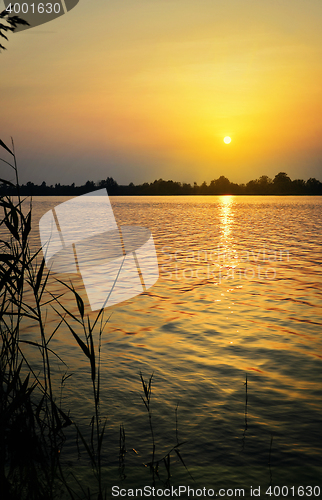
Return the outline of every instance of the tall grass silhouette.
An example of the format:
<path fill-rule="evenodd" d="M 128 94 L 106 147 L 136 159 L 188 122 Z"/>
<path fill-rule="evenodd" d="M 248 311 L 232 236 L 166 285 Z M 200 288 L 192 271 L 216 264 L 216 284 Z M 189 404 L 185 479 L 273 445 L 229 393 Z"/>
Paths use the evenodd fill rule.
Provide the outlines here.
<path fill-rule="evenodd" d="M 55 498 L 60 496 L 62 486 L 72 499 L 76 496 L 69 486 L 61 465 L 60 456 L 64 440 L 63 428 L 73 424 L 90 459 L 98 485 L 98 500 L 103 499 L 101 464 L 101 456 L 105 425 L 101 426 L 99 412 L 100 388 L 100 338 L 105 325 L 100 321 L 98 356 L 95 352 L 93 332 L 100 318 L 103 319 L 103 310 L 99 312 L 93 324 L 84 313 L 84 303 L 73 287 L 63 284 L 74 293 L 80 317 L 79 319 L 62 304 L 61 295 L 55 296 L 46 290 L 50 271 L 45 272 L 45 262 L 38 251 L 32 254 L 29 244 L 32 215 L 32 201 L 26 213 L 25 201 L 20 197 L 17 165 L 13 142 L 11 150 L 1 140 L 0 145 L 13 157 L 13 163 L 1 160 L 14 170 L 15 183 L 1 178 L 0 182 L 15 187 L 17 196 L 15 200 L 11 197 L 1 197 L 0 204 L 3 214 L 0 226 L 2 230 L 0 242 L 0 295 L 1 299 L 0 320 L 1 345 L 0 362 L 1 395 L 0 400 L 1 485 L 3 498 L 35 499 L 42 498 Z M 54 356 L 64 363 L 50 346 L 56 332 L 63 325 L 67 326 L 90 363 L 94 410 L 91 439 L 87 442 L 80 428 L 61 407 L 61 399 L 54 393 L 51 357 Z M 42 370 L 35 370 L 25 355 L 22 347 L 25 343 L 40 353 Z M 44 315 L 49 304 L 56 313 L 57 325 L 48 333 Z M 38 341 L 24 339 L 20 334 L 26 319 L 33 324 L 33 338 L 38 336 Z M 78 336 L 67 318 L 77 320 L 84 328 L 85 342 Z M 88 498 L 93 498 L 91 493 L 87 492 Z M 62 383 L 69 377 L 64 376 Z"/>
<path fill-rule="evenodd" d="M 150 431 L 151 433 L 152 450 L 151 461 L 145 464 L 150 470 L 152 474 L 153 485 L 155 485 L 156 477 L 160 480 L 159 469 L 162 463 L 164 465 L 166 472 L 166 480 L 165 484 L 169 487 L 171 475 L 170 469 L 171 457 L 176 456 L 178 457 L 181 463 L 187 471 L 192 479 L 193 479 L 184 461 L 180 452 L 180 447 L 186 442 L 179 442 L 178 437 L 178 425 L 177 414 L 178 404 L 175 410 L 176 420 L 176 437 L 177 443 L 173 446 L 170 449 L 167 453 L 156 458 L 156 445 L 153 425 L 152 420 L 151 398 L 152 396 L 152 385 L 153 373 L 148 380 L 145 380 L 143 375 L 140 371 L 140 377 L 143 390 L 143 397 L 141 394 L 141 398 L 144 404 L 148 414 Z"/>
<path fill-rule="evenodd" d="M 0 13 L 0 38 L 2 38 L 8 41 L 8 36 L 4 33 L 13 32 L 14 32 L 18 25 L 26 25 L 30 26 L 30 24 L 26 21 L 17 16 L 11 16 L 7 10 L 6 9 L 1 12 Z M 0 53 L 2 49 L 3 50 L 6 50 L 6 46 L 5 48 L 1 43 L 0 45 Z M 3 24 L 4 21 L 7 24 Z M 3 142 L 2 144 L 0 143 L 3 147 Z"/>
<path fill-rule="evenodd" d="M 101 338 L 109 319 L 104 319 L 104 309 L 100 310 L 95 318 L 86 314 L 84 301 L 72 285 L 56 279 L 60 286 L 73 296 L 76 310 L 64 298 L 64 293 L 51 293 L 48 286 L 50 271 L 46 271 L 45 262 L 40 249 L 32 253 L 30 245 L 30 235 L 32 224 L 32 200 L 24 199 L 20 196 L 18 172 L 13 140 L 11 149 L 0 140 L 0 145 L 11 156 L 12 161 L 1 159 L 14 172 L 14 181 L 0 179 L 0 183 L 13 187 L 16 196 L 0 196 L 0 207 L 2 214 L 0 221 L 0 332 L 1 338 L 0 371 L 0 498 L 7 499 L 32 500 L 68 497 L 72 499 L 83 498 L 102 500 L 108 498 L 103 479 L 102 459 L 106 422 L 101 422 L 100 405 Z M 62 408 L 62 388 L 71 375 L 67 373 L 65 363 L 52 346 L 56 333 L 63 327 L 69 331 L 89 364 L 92 390 L 93 413 L 91 417 L 91 436 L 86 436 L 77 420 L 70 413 Z M 61 458 L 65 438 L 64 431 L 66 427 L 74 428 L 77 441 L 82 445 L 89 459 L 97 486 L 90 488 L 71 472 L 67 475 Z M 170 481 L 170 456 L 176 455 L 185 467 L 179 448 L 183 443 L 178 442 L 164 455 L 156 458 L 156 447 L 151 412 L 152 375 L 148 381 L 140 374 L 143 391 L 142 399 L 148 414 L 152 445 L 151 461 L 146 465 L 151 468 L 153 484 L 159 475 L 159 468 L 162 463 L 166 471 L 166 482 Z M 120 449 L 119 458 L 121 479 L 125 479 L 125 428 L 120 426 Z M 53 363 L 53 359 L 57 360 L 65 370 L 58 389 Z M 46 321 L 48 306 L 55 315 L 56 322 L 50 331 Z M 32 341 L 21 334 L 27 322 L 32 325 Z M 25 346 L 32 350 L 32 363 L 25 353 Z M 176 412 L 176 437 L 178 436 Z M 78 484 L 78 492 L 72 484 Z"/>
<path fill-rule="evenodd" d="M 0 145 L 9 152 L 13 159 L 13 163 L 2 160 L 14 170 L 15 184 L 4 179 L 0 182 L 15 186 L 17 195 L 15 201 L 10 197 L 1 197 L 0 204 L 3 214 L 0 224 L 1 235 L 0 244 L 0 295 L 1 299 L 0 320 L 1 349 L 0 360 L 1 393 L 0 398 L 1 485 L 3 498 L 54 498 L 57 491 L 56 477 L 59 466 L 59 455 L 64 439 L 62 432 L 63 427 L 71 424 L 70 419 L 56 403 L 53 392 L 50 353 L 55 355 L 49 344 L 60 324 L 48 336 L 45 331 L 45 323 L 43 315 L 44 293 L 48 277 L 44 270 L 44 260 L 39 257 L 40 250 L 32 254 L 29 245 L 29 237 L 31 229 L 32 206 L 31 200 L 26 214 L 24 201 L 20 196 L 17 163 L 12 141 L 12 151 L 1 141 Z M 23 344 L 28 344 L 40 353 L 42 372 L 35 371 L 25 356 L 23 349 Z M 31 341 L 21 338 L 21 330 L 25 319 L 31 320 L 37 332 L 38 341 Z"/>

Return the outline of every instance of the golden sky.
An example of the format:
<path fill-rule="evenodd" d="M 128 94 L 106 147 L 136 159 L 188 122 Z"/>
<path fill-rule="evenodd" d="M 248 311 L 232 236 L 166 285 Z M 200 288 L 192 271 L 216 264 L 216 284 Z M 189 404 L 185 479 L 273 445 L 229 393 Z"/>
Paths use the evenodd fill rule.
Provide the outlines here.
<path fill-rule="evenodd" d="M 79 184 L 112 176 L 120 183 L 152 181 L 157 178 L 200 183 L 225 175 L 233 182 L 245 182 L 263 175 L 273 177 L 280 171 L 285 171 L 293 178 L 322 177 L 322 4 L 321 0 L 82 0 L 67 14 L 46 24 L 10 36 L 6 51 L 0 53 L 0 137 L 5 142 L 14 137 L 23 182 L 72 183 Z M 228 146 L 223 141 L 225 135 L 233 139 Z"/>

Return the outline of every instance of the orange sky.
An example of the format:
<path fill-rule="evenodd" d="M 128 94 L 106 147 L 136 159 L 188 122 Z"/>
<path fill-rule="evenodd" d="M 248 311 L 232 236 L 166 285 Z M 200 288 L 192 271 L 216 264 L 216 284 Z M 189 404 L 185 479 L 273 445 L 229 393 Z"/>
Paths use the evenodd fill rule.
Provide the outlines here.
<path fill-rule="evenodd" d="M 5 142 L 14 137 L 23 182 L 72 183 L 79 184 L 112 176 L 120 183 L 152 181 L 157 178 L 200 183 L 225 175 L 232 181 L 244 182 L 265 174 L 272 177 L 282 169 L 293 178 L 322 177 L 321 145 L 322 119 L 322 32 L 321 28 L 322 4 L 320 0 L 184 0 L 94 0 L 81 0 L 74 9 L 60 18 L 21 33 L 11 35 L 5 52 L 0 54 L 0 72 L 1 112 L 0 137 Z M 224 145 L 223 138 L 227 135 L 233 139 L 229 145 Z"/>

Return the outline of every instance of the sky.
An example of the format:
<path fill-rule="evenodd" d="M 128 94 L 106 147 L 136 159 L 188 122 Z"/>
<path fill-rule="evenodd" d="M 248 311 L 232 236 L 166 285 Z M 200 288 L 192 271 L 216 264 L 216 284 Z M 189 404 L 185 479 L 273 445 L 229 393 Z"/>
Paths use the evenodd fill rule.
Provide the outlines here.
<path fill-rule="evenodd" d="M 0 54 L 0 139 L 7 143 L 14 139 L 21 182 L 77 184 L 113 177 L 120 184 L 150 182 L 160 178 L 184 182 L 208 182 L 224 174 L 230 181 L 240 183 L 266 175 L 272 178 L 282 170 L 293 179 L 315 177 L 322 181 L 322 0 L 80 0 L 77 6 L 61 17 L 23 32 L 11 34 L 8 42 L 1 42 L 8 48 Z M 1 163 L 0 177 L 10 178 L 8 167 Z M 231 136 L 230 145 L 223 142 L 224 136 Z M 1 158 L 9 159 L 4 151 Z"/>

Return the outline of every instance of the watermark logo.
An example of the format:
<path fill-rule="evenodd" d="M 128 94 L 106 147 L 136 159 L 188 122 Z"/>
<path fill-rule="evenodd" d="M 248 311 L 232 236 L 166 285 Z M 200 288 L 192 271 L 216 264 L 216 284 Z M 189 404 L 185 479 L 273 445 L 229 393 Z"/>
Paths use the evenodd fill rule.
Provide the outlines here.
<path fill-rule="evenodd" d="M 118 228 L 106 189 L 102 189 L 69 200 L 57 206 L 43 215 L 39 223 L 39 227 L 41 242 L 46 264 L 51 271 L 61 273 L 80 273 L 92 311 L 111 306 L 137 296 L 154 285 L 159 277 L 159 271 L 157 257 L 153 237 L 149 229 L 135 226 L 122 226 Z"/>
<path fill-rule="evenodd" d="M 46 1 L 24 0 L 12 1 L 4 0 L 5 8 L 9 15 L 18 16 L 29 23 L 29 26 L 25 25 L 17 26 L 14 32 L 18 32 L 44 24 L 57 18 L 65 14 L 74 8 L 79 2 L 79 0 L 54 0 Z"/>
<path fill-rule="evenodd" d="M 277 273 L 290 259 L 290 253 L 288 249 L 282 248 L 269 248 L 265 246 L 249 250 L 245 249 L 241 250 L 231 249 L 226 246 L 218 245 L 217 248 L 197 250 L 175 250 L 171 247 L 162 246 L 161 253 L 162 260 L 161 269 L 162 278 L 178 281 L 184 281 L 196 279 L 201 280 L 205 280 L 215 279 L 219 284 L 224 280 L 272 280 L 277 279 Z"/>

